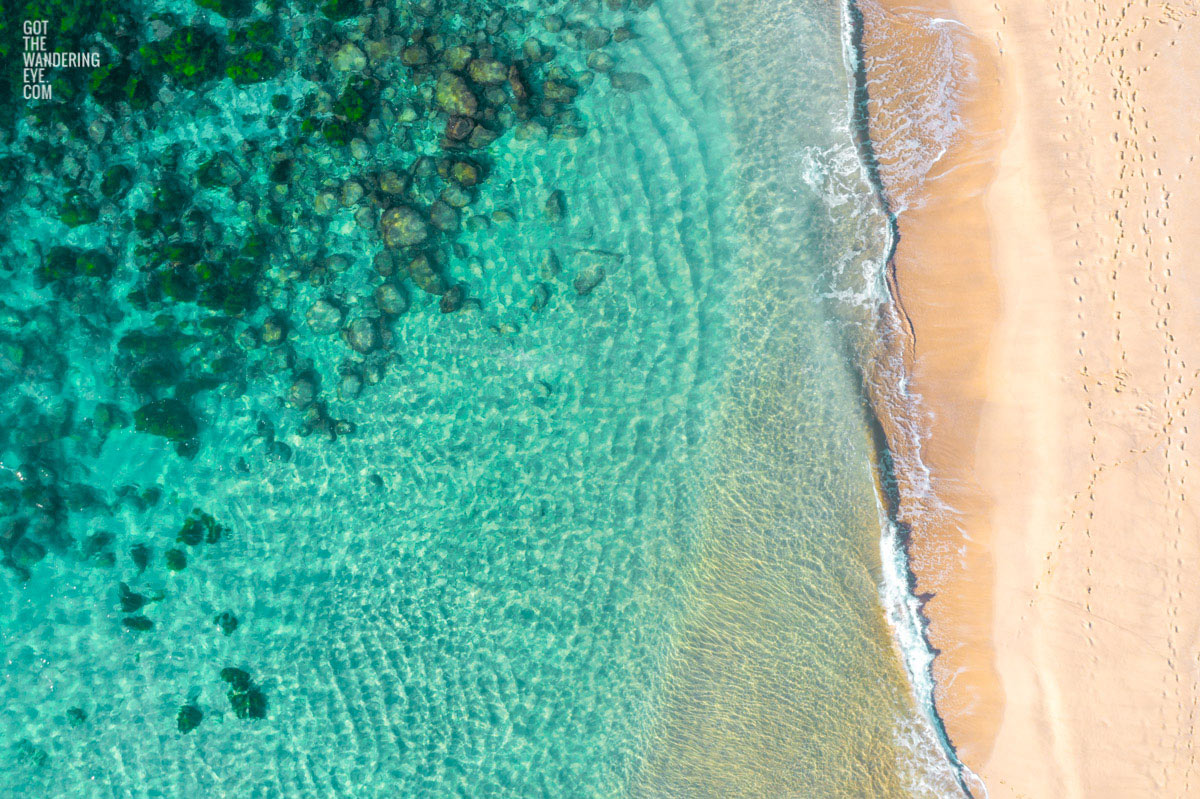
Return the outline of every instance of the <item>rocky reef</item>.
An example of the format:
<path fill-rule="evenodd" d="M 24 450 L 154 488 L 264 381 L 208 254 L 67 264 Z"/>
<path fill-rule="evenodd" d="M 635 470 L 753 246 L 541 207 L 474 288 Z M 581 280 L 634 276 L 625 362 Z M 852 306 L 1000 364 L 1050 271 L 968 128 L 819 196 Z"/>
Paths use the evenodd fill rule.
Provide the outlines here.
<path fill-rule="evenodd" d="M 596 82 L 625 93 L 646 88 L 646 77 L 617 68 L 648 0 L 540 3 L 320 0 L 199 0 L 141 16 L 115 0 L 19 0 L 0 11 L 0 59 L 15 63 L 14 34 L 23 19 L 50 19 L 53 49 L 100 52 L 100 68 L 61 70 L 53 76 L 54 101 L 0 103 L 0 210 L 23 231 L 0 242 L 0 275 L 11 288 L 0 301 L 0 554 L 13 580 L 26 582 L 49 556 L 78 569 L 110 569 L 117 594 L 111 624 L 132 642 L 154 640 L 155 620 L 172 611 L 170 592 L 151 591 L 150 582 L 177 579 L 230 534 L 219 508 L 179 511 L 205 498 L 164 498 L 162 485 L 109 485 L 97 462 L 105 451 L 141 447 L 149 456 L 193 460 L 204 450 L 219 401 L 238 400 L 246 407 L 244 452 L 230 466 L 249 474 L 255 458 L 288 463 L 299 448 L 356 434 L 358 408 L 385 382 L 422 367 L 403 351 L 404 330 L 414 317 L 438 319 L 448 337 L 464 334 L 456 322 L 486 310 L 472 282 L 483 269 L 466 239 L 512 221 L 509 188 L 495 177 L 515 149 L 531 142 L 564 147 L 590 131 L 582 103 Z M 564 294 L 575 302 L 599 290 L 621 257 L 596 253 L 565 279 L 554 251 L 530 253 L 542 274 L 524 305 L 538 313 Z M 267 714 L 266 691 L 239 667 L 220 670 L 234 716 L 258 720 Z M 572 198 L 551 185 L 539 195 L 540 225 L 559 227 L 572 211 Z M 199 728 L 205 712 L 191 701 L 178 709 L 177 730 L 185 735 Z M 223 611 L 209 621 L 223 637 L 239 628 L 234 611 Z M 13 69 L 2 91 L 18 96 Z"/>

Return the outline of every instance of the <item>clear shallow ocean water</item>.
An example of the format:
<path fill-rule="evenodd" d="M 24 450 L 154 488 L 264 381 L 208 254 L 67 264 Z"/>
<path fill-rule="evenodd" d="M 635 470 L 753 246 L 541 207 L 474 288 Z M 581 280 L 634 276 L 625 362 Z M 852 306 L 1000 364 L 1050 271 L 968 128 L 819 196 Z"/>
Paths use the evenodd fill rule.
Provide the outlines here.
<path fill-rule="evenodd" d="M 871 355 L 889 230 L 852 129 L 853 57 L 845 8 L 821 2 L 403 3 L 349 9 L 278 3 L 223 14 L 180 3 L 121 4 L 129 18 L 103 24 L 106 54 L 141 78 L 114 100 L 83 77 L 67 116 L 24 117 L 5 141 L 0 471 L 6 565 L 0 591 L 5 677 L 0 686 L 0 795 L 128 797 L 936 797 L 957 795 L 957 781 L 906 676 L 898 602 L 875 489 L 873 440 L 858 370 Z M 204 80 L 156 78 L 153 43 L 201 27 L 221 37 L 220 62 L 267 42 L 275 72 L 239 86 L 218 70 Z M 418 243 L 385 245 L 380 217 L 397 206 L 416 210 L 426 234 Z M 492 131 L 495 141 L 453 143 L 449 116 Z M 466 77 L 453 93 L 439 91 L 446 71 Z"/>

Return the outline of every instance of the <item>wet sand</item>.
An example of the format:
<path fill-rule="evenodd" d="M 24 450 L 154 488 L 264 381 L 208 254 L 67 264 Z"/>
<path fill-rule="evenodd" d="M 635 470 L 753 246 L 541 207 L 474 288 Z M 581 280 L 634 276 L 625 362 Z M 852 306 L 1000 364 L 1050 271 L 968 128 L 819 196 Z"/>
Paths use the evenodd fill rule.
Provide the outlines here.
<path fill-rule="evenodd" d="M 872 129 L 885 182 L 900 205 L 893 287 L 911 328 L 902 342 L 927 436 L 920 451 L 941 506 L 919 495 L 920 473 L 909 469 L 904 517 L 912 526 L 911 554 L 918 590 L 927 594 L 939 712 L 962 759 L 995 797 L 1194 796 L 1200 792 L 1194 761 L 1200 621 L 1200 519 L 1188 499 L 1200 476 L 1190 454 L 1196 443 L 1187 415 L 1200 369 L 1200 277 L 1188 256 L 1200 247 L 1200 134 L 1193 123 L 1200 86 L 1200 22 L 1195 5 L 1092 3 L 1071 1 L 996 3 L 954 0 L 944 6 L 864 5 L 864 45 L 872 86 Z M 975 56 L 975 80 L 962 97 L 963 128 L 924 181 L 914 181 L 902 147 L 904 126 L 928 95 L 913 78 L 935 62 L 906 34 L 933 18 L 960 20 L 956 46 Z"/>

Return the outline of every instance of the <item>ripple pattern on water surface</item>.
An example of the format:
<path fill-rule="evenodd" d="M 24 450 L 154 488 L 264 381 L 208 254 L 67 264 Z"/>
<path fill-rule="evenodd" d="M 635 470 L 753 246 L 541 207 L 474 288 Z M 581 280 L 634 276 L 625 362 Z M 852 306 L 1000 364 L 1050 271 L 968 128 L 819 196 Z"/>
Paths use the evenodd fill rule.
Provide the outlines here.
<path fill-rule="evenodd" d="M 623 796 L 652 715 L 674 615 L 678 571 L 694 543 L 696 471 L 724 358 L 729 263 L 725 251 L 723 119 L 707 119 L 685 77 L 699 68 L 655 43 L 660 30 L 647 14 L 566 12 L 569 32 L 630 20 L 642 38 L 613 45 L 620 89 L 601 73 L 577 104 L 587 132 L 580 138 L 506 135 L 490 149 L 489 187 L 468 211 L 444 266 L 447 276 L 468 282 L 473 303 L 453 315 L 411 288 L 412 307 L 386 328 L 397 363 L 357 398 L 330 399 L 329 412 L 357 428 L 332 440 L 297 435 L 299 413 L 274 399 L 297 397 L 292 379 L 264 369 L 251 373 L 242 392 L 196 394 L 198 454 L 183 459 L 160 439 L 119 426 L 88 448 L 63 445 L 65 467 L 98 491 L 102 504 L 65 517 L 76 542 L 105 527 L 101 564 L 66 551 L 31 566 L 28 582 L 6 582 L 2 599 L 9 670 L 4 685 L 5 792 L 50 796 Z M 328 381 L 342 343 L 310 331 L 304 315 L 330 288 L 296 282 L 273 300 L 292 347 Z M 79 419 L 95 419 L 95 397 L 107 397 L 111 350 L 90 356 L 78 324 L 64 313 L 65 395 L 93 385 L 97 394 L 79 399 Z M 180 545 L 173 537 L 195 505 L 228 529 L 217 544 Z M 153 626 L 140 632 L 123 627 L 118 586 L 155 599 L 140 612 Z M 343 265 L 332 286 L 365 282 L 370 253 Z M 34 285 L 17 284 L 4 302 L 24 310 L 43 297 Z M 120 486 L 159 489 L 157 502 L 115 502 Z M 25 255 L 57 230 L 33 227 L 25 235 Z M 380 246 L 333 224 L 329 240 Z M 567 34 L 539 31 L 544 44 L 572 51 Z M 4 463 L 20 471 L 25 453 L 14 443 Z M 143 569 L 129 553 L 140 544 L 151 550 Z M 187 565 L 169 568 L 166 552 L 177 548 Z M 227 611 L 237 618 L 227 635 L 216 620 Z M 550 219 L 546 203 L 558 191 L 562 208 Z"/>

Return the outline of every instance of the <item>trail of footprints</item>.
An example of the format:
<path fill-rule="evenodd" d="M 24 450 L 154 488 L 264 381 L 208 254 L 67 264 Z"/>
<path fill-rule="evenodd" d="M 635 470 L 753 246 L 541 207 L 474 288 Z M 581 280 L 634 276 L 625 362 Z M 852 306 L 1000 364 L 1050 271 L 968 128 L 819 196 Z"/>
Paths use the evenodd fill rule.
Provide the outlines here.
<path fill-rule="evenodd" d="M 1177 724 L 1185 740 L 1163 740 L 1159 785 L 1169 787 L 1171 768 L 1179 745 L 1186 747 L 1189 764 L 1177 795 L 1189 796 L 1195 758 L 1194 735 L 1197 717 L 1197 690 L 1191 676 L 1198 667 L 1197 653 L 1181 651 L 1180 604 L 1185 592 L 1183 542 L 1189 533 L 1184 521 L 1190 460 L 1186 451 L 1187 412 L 1200 371 L 1185 363 L 1171 328 L 1173 277 L 1169 179 L 1183 181 L 1182 173 L 1164 177 L 1150 115 L 1138 96 L 1138 76 L 1150 67 L 1130 65 L 1128 54 L 1143 52 L 1141 33 L 1153 23 L 1183 27 L 1183 18 L 1197 15 L 1196 9 L 1146 1 L 1124 3 L 1117 14 L 1082 2 L 1066 0 L 1050 10 L 1056 21 L 1049 35 L 1067 40 L 1057 51 L 1056 69 L 1063 126 L 1061 131 L 1064 185 L 1069 187 L 1071 229 L 1075 230 L 1075 273 L 1078 379 L 1084 398 L 1091 467 L 1086 486 L 1073 493 L 1054 548 L 1045 554 L 1045 564 L 1028 604 L 1031 609 L 1046 593 L 1067 544 L 1084 545 L 1085 594 L 1082 607 L 1091 616 L 1095 554 L 1096 494 L 1101 478 L 1157 452 L 1161 453 L 1162 501 L 1171 514 L 1174 567 L 1168 571 L 1165 641 L 1169 668 L 1164 673 L 1163 702 L 1178 697 Z M 1102 459 L 1103 434 L 1092 397 L 1133 392 L 1137 417 L 1154 425 L 1148 432 L 1136 435 L 1137 444 L 1119 457 Z M 1150 319 L 1161 345 L 1161 389 L 1147 394 L 1136 387 L 1136 374 L 1155 365 L 1132 362 L 1123 334 L 1141 335 Z M 1108 135 L 1117 148 L 1116 176 L 1107 192 L 1094 191 L 1104 174 L 1089 145 Z M 1106 94 L 1121 104 L 1109 123 L 1095 117 L 1095 99 Z M 1149 290 L 1146 300 L 1128 286 L 1128 277 L 1143 269 Z M 1110 241 L 1088 223 L 1106 216 L 1115 222 L 1116 237 Z M 1081 175 L 1087 176 L 1089 195 L 1080 197 L 1075 187 Z M 1095 299 L 1104 297 L 1107 316 L 1095 319 Z M 1093 619 L 1088 617 L 1086 641 L 1093 646 Z M 1111 344 L 1096 335 L 1110 333 Z M 1181 701 L 1190 692 L 1191 703 Z"/>

